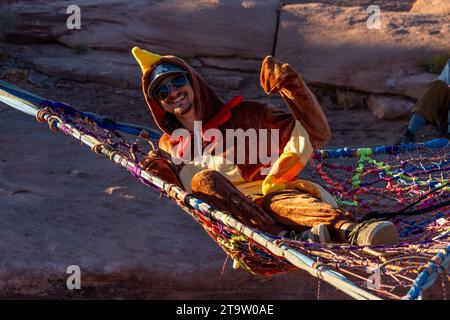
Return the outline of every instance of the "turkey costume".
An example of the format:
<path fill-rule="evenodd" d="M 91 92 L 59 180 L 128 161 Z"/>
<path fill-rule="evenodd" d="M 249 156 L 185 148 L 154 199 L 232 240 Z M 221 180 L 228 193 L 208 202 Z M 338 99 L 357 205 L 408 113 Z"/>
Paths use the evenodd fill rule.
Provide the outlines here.
<path fill-rule="evenodd" d="M 270 56 L 266 57 L 262 64 L 260 76 L 261 85 L 267 94 L 279 93 L 289 108 L 290 113 L 266 103 L 245 100 L 240 95 L 225 103 L 197 72 L 183 60 L 174 56 L 160 56 L 135 47 L 132 52 L 142 69 L 142 85 L 144 96 L 155 122 L 163 132 L 157 151 L 152 151 L 140 163 L 145 170 L 196 195 L 220 210 L 228 212 L 242 223 L 266 232 L 275 233 L 272 226 L 281 224 L 287 229 L 301 232 L 320 223 L 325 223 L 333 239 L 338 239 L 337 231 L 342 223 L 354 220 L 350 213 L 339 210 L 333 197 L 317 184 L 297 177 L 307 163 L 315 149 L 327 143 L 331 136 L 326 118 L 316 98 L 295 70 L 287 64 L 282 64 Z M 173 136 L 173 132 L 182 127 L 173 115 L 166 112 L 148 89 L 159 66 L 168 64 L 175 66 L 183 70 L 193 90 L 196 119 L 202 121 L 201 147 L 203 152 L 213 141 L 203 134 L 208 129 L 215 129 L 223 133 L 223 145 L 227 145 L 226 129 L 243 130 L 254 129 L 258 132 L 267 132 L 266 146 L 270 155 L 275 151 L 278 155 L 277 160 L 267 164 L 257 159 L 256 163 L 248 161 L 250 148 L 260 148 L 259 144 L 250 144 L 250 139 L 245 139 L 245 161 L 241 164 L 235 157 L 233 164 L 222 160 L 238 148 L 236 140 L 229 144 L 235 148 L 227 148 L 210 156 L 202 157 L 200 161 L 189 160 L 176 166 L 171 160 L 174 155 L 182 156 L 193 149 L 193 143 L 187 143 L 188 137 Z M 274 130 L 278 130 L 278 150 L 272 150 L 271 137 Z M 262 169 L 266 170 L 263 176 Z"/>

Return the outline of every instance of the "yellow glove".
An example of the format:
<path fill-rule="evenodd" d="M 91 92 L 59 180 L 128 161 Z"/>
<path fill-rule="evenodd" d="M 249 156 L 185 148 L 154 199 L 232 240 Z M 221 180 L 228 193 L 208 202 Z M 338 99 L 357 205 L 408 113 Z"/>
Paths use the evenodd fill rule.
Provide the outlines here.
<path fill-rule="evenodd" d="M 285 189 L 286 188 L 286 184 L 284 183 L 276 183 L 276 178 L 272 175 L 268 175 L 264 180 L 262 186 L 262 191 L 263 195 L 265 195 L 272 192 L 281 191 Z"/>
<path fill-rule="evenodd" d="M 295 153 L 289 152 L 285 152 L 279 157 L 271 169 L 268 175 L 264 180 L 262 184 L 262 193 L 265 195 L 270 192 L 279 191 L 286 189 L 288 182 L 296 178 L 299 173 L 305 166 L 300 160 L 299 156 Z"/>

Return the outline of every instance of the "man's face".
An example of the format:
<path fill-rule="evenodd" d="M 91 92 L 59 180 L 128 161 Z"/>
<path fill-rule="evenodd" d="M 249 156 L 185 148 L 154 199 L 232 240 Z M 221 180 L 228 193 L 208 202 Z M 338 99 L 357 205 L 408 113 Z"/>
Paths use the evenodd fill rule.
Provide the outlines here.
<path fill-rule="evenodd" d="M 156 87 L 154 91 L 154 95 L 158 100 L 165 111 L 173 114 L 178 117 L 182 117 L 193 111 L 194 93 L 191 85 L 185 75 L 175 74 L 163 79 Z"/>

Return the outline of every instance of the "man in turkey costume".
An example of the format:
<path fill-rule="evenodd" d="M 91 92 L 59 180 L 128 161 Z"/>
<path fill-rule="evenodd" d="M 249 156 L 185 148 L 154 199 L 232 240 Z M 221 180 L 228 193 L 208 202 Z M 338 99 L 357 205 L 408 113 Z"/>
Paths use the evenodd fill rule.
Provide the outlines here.
<path fill-rule="evenodd" d="M 158 151 L 151 152 L 140 163 L 145 170 L 196 195 L 220 210 L 228 212 L 240 222 L 268 233 L 297 239 L 324 243 L 335 242 L 363 245 L 394 244 L 399 240 L 395 226 L 391 222 L 375 221 L 356 223 L 352 214 L 339 209 L 333 197 L 317 184 L 296 178 L 307 163 L 314 150 L 328 142 L 331 135 L 327 121 L 316 98 L 296 71 L 287 64 L 282 64 L 269 55 L 262 63 L 260 78 L 261 84 L 267 94 L 280 93 L 289 109 L 289 113 L 268 104 L 252 101 L 245 101 L 240 95 L 226 104 L 203 79 L 183 60 L 174 56 L 160 56 L 135 47 L 132 52 L 142 69 L 142 84 L 144 96 L 156 123 L 164 133 L 160 139 Z M 227 129 L 246 131 L 250 129 L 268 133 L 267 146 L 270 155 L 275 151 L 278 156 L 272 165 L 259 161 L 249 161 L 251 150 L 257 155 L 261 144 L 250 144 L 249 139 L 245 139 L 245 163 L 238 162 L 234 151 L 239 147 L 236 141 L 221 141 L 223 145 L 232 146 L 196 161 L 190 158 L 177 166 L 171 160 L 175 155 L 182 156 L 192 150 L 192 144 L 187 142 L 190 137 L 175 135 L 176 130 L 182 128 L 194 135 L 194 121 L 202 121 L 201 148 L 203 152 L 213 140 L 204 133 L 210 128 L 225 135 Z M 271 135 L 278 129 L 278 150 L 271 150 Z M 224 161 L 231 152 L 234 161 Z"/>

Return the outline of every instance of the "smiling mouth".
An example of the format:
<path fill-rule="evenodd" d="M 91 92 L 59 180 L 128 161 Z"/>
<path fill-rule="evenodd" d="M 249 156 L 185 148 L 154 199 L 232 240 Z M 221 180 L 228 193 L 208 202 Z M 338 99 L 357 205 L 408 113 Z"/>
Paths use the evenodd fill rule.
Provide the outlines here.
<path fill-rule="evenodd" d="M 174 100 L 173 99 L 172 104 L 175 104 L 180 102 L 185 99 L 186 95 L 187 94 L 183 94 L 181 95 Z"/>

